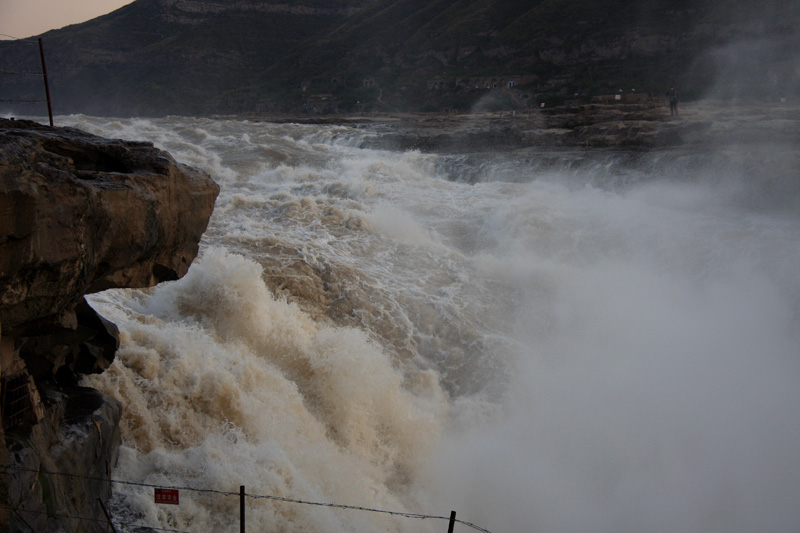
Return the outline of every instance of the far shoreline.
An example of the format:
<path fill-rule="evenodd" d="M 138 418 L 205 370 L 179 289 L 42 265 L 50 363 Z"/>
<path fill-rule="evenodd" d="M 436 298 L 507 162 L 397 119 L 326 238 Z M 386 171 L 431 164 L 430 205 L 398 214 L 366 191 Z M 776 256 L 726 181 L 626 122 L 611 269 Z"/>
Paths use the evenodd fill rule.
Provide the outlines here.
<path fill-rule="evenodd" d="M 370 142 L 366 147 L 381 149 L 455 152 L 506 151 L 520 149 L 573 150 L 613 150 L 636 152 L 682 148 L 694 151 L 700 151 L 733 145 L 760 145 L 773 143 L 800 148 L 800 104 L 783 102 L 701 100 L 679 103 L 677 116 L 671 116 L 669 107 L 662 98 L 636 104 L 595 103 L 578 105 L 486 112 L 388 112 L 337 114 L 244 113 L 192 117 L 214 120 L 238 120 L 259 123 L 343 126 L 380 128 L 380 138 Z M 159 120 L 193 116 L 169 115 L 158 117 L 128 117 L 149 120 Z M 17 117 L 21 120 L 47 120 L 41 117 Z M 102 117 L 112 120 L 126 117 Z"/>

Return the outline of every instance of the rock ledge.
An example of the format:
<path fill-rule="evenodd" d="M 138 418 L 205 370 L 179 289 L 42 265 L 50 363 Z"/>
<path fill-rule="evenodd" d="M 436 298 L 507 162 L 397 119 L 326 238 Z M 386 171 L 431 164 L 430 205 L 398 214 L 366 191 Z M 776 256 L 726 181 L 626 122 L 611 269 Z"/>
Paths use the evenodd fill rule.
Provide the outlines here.
<path fill-rule="evenodd" d="M 220 187 L 206 174 L 175 162 L 171 156 L 147 143 L 103 139 L 75 129 L 46 127 L 34 122 L 0 119 L 0 376 L 4 446 L 0 448 L 1 479 L 0 495 L 6 503 L 0 521 L 20 530 L 52 531 L 59 530 L 106 531 L 105 517 L 97 500 L 107 500 L 111 492 L 108 480 L 118 452 L 120 404 L 98 392 L 77 386 L 80 374 L 100 373 L 112 363 L 118 344 L 118 328 L 97 314 L 85 301 L 84 295 L 112 288 L 139 288 L 182 277 L 196 256 Z M 68 516 L 90 518 L 78 522 Z"/>

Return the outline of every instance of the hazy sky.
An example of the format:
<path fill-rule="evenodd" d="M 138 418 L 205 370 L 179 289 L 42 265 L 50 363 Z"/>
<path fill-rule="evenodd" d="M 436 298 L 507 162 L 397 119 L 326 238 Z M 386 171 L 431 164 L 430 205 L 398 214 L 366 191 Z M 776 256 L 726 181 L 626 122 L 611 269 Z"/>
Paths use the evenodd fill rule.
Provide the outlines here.
<path fill-rule="evenodd" d="M 0 35 L 0 39 L 8 39 L 9 36 L 23 38 L 41 34 L 47 31 L 86 21 L 108 13 L 132 2 L 132 0 L 0 0 Z"/>

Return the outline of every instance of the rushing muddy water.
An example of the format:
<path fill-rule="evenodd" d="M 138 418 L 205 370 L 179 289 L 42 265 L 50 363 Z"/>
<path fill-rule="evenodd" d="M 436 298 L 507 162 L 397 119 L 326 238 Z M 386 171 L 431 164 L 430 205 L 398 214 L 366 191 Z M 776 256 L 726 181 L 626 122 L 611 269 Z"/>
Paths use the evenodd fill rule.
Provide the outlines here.
<path fill-rule="evenodd" d="M 777 149 L 756 160 L 738 149 L 703 155 L 648 154 L 634 167 L 606 154 L 576 167 L 574 157 L 539 156 L 529 151 L 449 155 L 360 149 L 380 129 L 185 118 L 113 120 L 73 115 L 62 120 L 103 136 L 152 141 L 182 162 L 208 171 L 222 187 L 199 257 L 184 279 L 145 291 L 121 290 L 94 295 L 91 304 L 120 327 L 123 345 L 111 370 L 87 382 L 124 402 L 123 447 L 114 479 L 182 488 L 180 506 L 154 505 L 151 487 L 115 484 L 114 511 L 117 521 L 183 531 L 238 531 L 238 492 L 243 484 L 248 494 L 440 516 L 456 510 L 459 518 L 497 533 L 528 531 L 788 531 L 800 527 L 800 275 L 800 211 L 794 202 L 799 178 Z M 446 522 L 252 497 L 247 502 L 247 529 L 276 532 L 445 531 Z"/>

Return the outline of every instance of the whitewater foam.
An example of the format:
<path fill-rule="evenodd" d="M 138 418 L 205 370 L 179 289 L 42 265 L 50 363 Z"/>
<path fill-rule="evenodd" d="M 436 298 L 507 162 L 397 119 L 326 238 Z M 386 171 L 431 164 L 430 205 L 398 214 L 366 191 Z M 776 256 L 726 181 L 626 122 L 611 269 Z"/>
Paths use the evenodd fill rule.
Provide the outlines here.
<path fill-rule="evenodd" d="M 184 279 L 146 291 L 111 291 L 92 297 L 92 304 L 121 327 L 122 348 L 112 369 L 88 380 L 125 404 L 123 454 L 114 476 L 139 482 L 247 492 L 442 515 L 455 508 L 463 518 L 495 531 L 668 531 L 792 530 L 800 524 L 798 479 L 800 344 L 799 222 L 795 212 L 771 207 L 759 185 L 769 181 L 768 157 L 759 157 L 758 175 L 748 182 L 747 167 L 731 178 L 676 155 L 639 156 L 641 167 L 620 166 L 607 154 L 596 161 L 529 153 L 460 157 L 364 150 L 358 144 L 378 130 L 190 118 L 123 120 L 71 117 L 75 125 L 105 135 L 153 141 L 181 161 L 211 172 L 223 187 L 198 259 Z M 255 499 L 247 504 L 254 524 L 268 531 L 439 531 L 439 523 Z M 236 498 L 191 492 L 179 509 L 158 507 L 144 488 L 115 488 L 116 511 L 139 522 L 192 531 L 234 531 Z"/>

